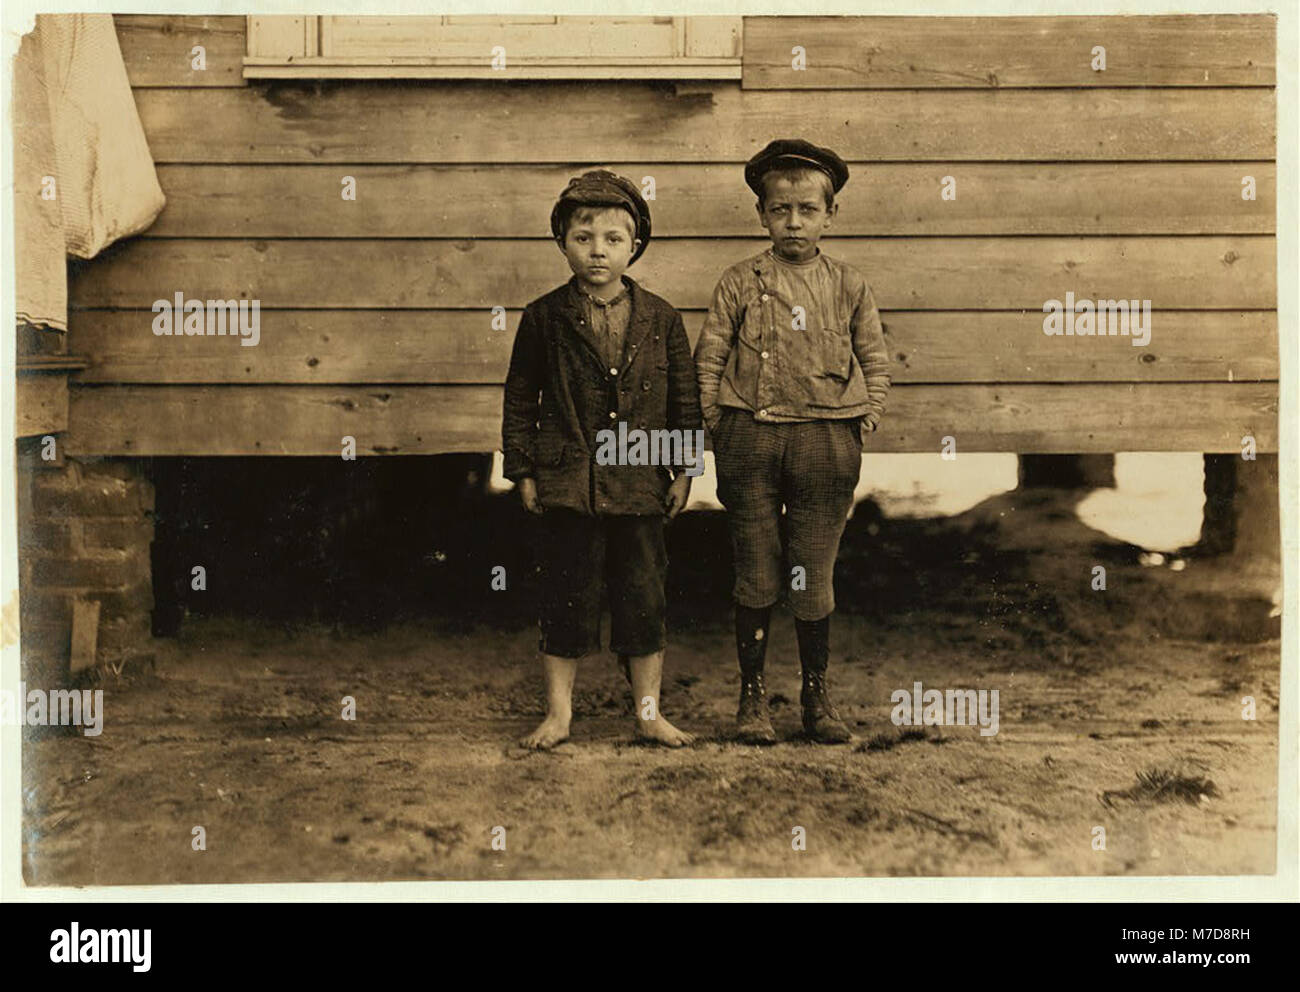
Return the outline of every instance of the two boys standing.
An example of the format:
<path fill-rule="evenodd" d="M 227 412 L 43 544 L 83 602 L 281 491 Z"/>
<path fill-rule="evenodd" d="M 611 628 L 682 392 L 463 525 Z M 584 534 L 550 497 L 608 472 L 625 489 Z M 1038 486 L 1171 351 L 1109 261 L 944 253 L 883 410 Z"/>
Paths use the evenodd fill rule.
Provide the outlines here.
<path fill-rule="evenodd" d="M 819 742 L 847 742 L 852 735 L 828 698 L 826 684 L 834 561 L 859 474 L 863 434 L 878 427 L 889 385 L 887 354 L 875 301 L 862 274 L 822 253 L 817 245 L 838 211 L 834 198 L 848 178 L 848 168 L 836 154 L 798 139 L 770 142 L 744 169 L 772 247 L 725 270 L 693 356 L 680 317 L 672 306 L 622 274 L 644 251 L 652 233 L 649 211 L 634 183 L 608 172 L 590 172 L 568 184 L 552 214 L 552 229 L 574 278 L 526 307 L 515 341 L 505 388 L 503 431 L 504 471 L 537 521 L 542 588 L 540 649 L 547 686 L 547 719 L 522 742 L 528 747 L 549 748 L 568 737 L 577 660 L 600 648 L 601 593 L 607 590 L 612 622 L 610 649 L 618 655 L 633 689 L 639 736 L 672 747 L 694 739 L 665 720 L 658 707 L 665 634 L 665 525 L 686 505 L 691 479 L 682 466 L 597 464 L 596 433 L 622 422 L 643 430 L 695 431 L 704 421 L 712 434 L 720 500 L 727 509 L 735 570 L 736 642 L 742 676 L 737 735 L 751 744 L 776 742 L 766 706 L 763 670 L 772 607 L 785 589 L 795 620 L 803 678 L 801 701 L 805 734 Z"/>

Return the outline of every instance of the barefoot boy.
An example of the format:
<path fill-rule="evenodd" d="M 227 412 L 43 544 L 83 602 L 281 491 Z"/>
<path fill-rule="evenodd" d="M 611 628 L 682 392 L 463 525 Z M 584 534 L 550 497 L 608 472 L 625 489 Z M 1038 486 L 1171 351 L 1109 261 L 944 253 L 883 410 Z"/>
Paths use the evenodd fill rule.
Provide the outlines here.
<path fill-rule="evenodd" d="M 801 698 L 803 729 L 814 741 L 847 742 L 852 735 L 828 698 L 826 682 L 834 562 L 860 470 L 863 432 L 877 429 L 890 381 L 881 324 L 871 290 L 860 272 L 822 253 L 817 244 L 837 213 L 836 195 L 848 179 L 848 167 L 835 153 L 801 140 L 776 140 L 747 162 L 744 181 L 756 193 L 758 217 L 773 242 L 770 249 L 727 268 L 718 284 L 695 354 L 704 417 L 713 437 L 720 499 L 727 509 L 735 570 L 735 629 L 741 676 L 738 730 L 741 740 L 769 744 L 776 740 L 766 707 L 763 670 L 772 607 L 785 589 L 795 621 L 803 679 Z"/>
<path fill-rule="evenodd" d="M 658 713 L 665 632 L 665 524 L 686 505 L 691 479 L 683 465 L 646 464 L 645 457 L 598 458 L 611 436 L 664 436 L 676 430 L 695 453 L 702 434 L 698 392 L 688 338 L 674 307 L 622 274 L 645 250 L 652 230 L 648 208 L 633 182 L 609 172 L 596 170 L 571 181 L 552 211 L 551 230 L 573 273 L 571 280 L 526 307 L 516 336 L 505 387 L 503 430 L 504 475 L 516 483 L 525 509 L 537 517 L 541 588 L 540 649 L 547 690 L 547 718 L 522 742 L 525 747 L 550 748 L 569 736 L 572 692 L 579 658 L 599 649 L 602 591 L 607 591 L 612 620 L 610 643 L 632 685 L 639 736 L 677 748 L 693 740 Z"/>

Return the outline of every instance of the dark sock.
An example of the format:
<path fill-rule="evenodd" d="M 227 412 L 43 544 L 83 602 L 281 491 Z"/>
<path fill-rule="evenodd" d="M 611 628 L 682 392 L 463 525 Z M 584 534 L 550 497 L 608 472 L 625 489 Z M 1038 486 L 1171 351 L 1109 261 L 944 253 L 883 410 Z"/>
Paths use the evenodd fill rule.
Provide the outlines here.
<path fill-rule="evenodd" d="M 812 675 L 824 676 L 828 665 L 830 614 L 818 620 L 810 621 L 796 619 L 795 623 L 803 678 L 806 687 Z"/>
<path fill-rule="evenodd" d="M 762 673 L 766 652 L 772 607 L 756 609 L 737 604 L 735 608 L 735 628 L 737 651 L 742 676 L 749 676 Z"/>

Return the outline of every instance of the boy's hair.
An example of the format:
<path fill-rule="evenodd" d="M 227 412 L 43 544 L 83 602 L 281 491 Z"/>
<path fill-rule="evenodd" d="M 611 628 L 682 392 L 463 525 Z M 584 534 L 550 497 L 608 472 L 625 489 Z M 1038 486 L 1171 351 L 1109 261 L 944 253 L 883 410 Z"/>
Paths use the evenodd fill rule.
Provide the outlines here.
<path fill-rule="evenodd" d="M 766 193 L 768 182 L 774 175 L 794 181 L 813 178 L 819 179 L 822 183 L 827 211 L 834 206 L 834 192 L 831 178 L 824 172 L 816 168 L 805 166 L 777 164 L 762 174 L 760 181 L 761 192 L 758 196 L 758 204 L 761 210 L 765 205 Z"/>
<path fill-rule="evenodd" d="M 562 242 L 566 239 L 570 226 L 576 219 L 581 222 L 608 211 L 619 211 L 628 219 L 633 240 L 637 237 L 637 219 L 628 208 L 617 204 L 603 203 L 590 203 L 579 201 L 566 200 L 561 202 L 558 209 L 559 233 L 557 237 Z"/>

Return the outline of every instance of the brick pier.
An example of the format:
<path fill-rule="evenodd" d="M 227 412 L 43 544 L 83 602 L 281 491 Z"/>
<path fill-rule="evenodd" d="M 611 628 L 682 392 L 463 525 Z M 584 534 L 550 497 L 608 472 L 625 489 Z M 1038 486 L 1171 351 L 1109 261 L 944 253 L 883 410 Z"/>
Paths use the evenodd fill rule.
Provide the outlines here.
<path fill-rule="evenodd" d="M 151 645 L 150 614 L 153 607 L 151 576 L 151 546 L 154 536 L 154 491 L 145 460 L 124 458 L 41 460 L 38 439 L 21 443 L 18 462 L 18 529 L 20 545 L 20 619 L 22 632 L 24 677 L 31 683 L 40 680 L 54 685 L 68 678 L 75 601 L 99 603 L 98 623 L 94 638 L 96 663 L 116 664 L 148 654 Z"/>

